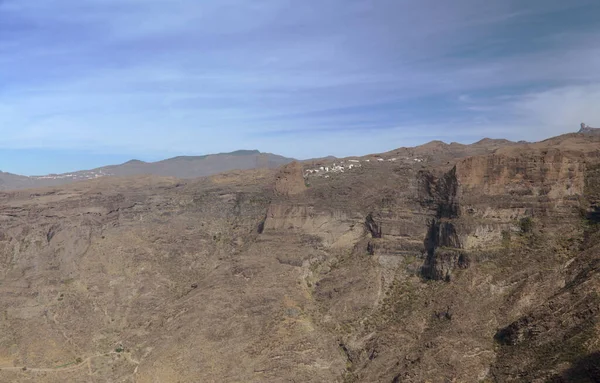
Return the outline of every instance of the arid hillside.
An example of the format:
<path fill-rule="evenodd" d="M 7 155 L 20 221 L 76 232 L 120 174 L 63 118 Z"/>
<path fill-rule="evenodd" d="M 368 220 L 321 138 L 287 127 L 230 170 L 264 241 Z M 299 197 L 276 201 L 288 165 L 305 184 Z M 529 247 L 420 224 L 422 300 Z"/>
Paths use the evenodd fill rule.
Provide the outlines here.
<path fill-rule="evenodd" d="M 570 134 L 531 144 L 486 139 L 473 145 L 433 143 L 371 156 L 292 163 L 281 168 L 229 172 L 194 180 L 152 177 L 105 178 L 51 188 L 0 193 L 0 382 L 436 382 L 600 382 L 600 135 Z"/>

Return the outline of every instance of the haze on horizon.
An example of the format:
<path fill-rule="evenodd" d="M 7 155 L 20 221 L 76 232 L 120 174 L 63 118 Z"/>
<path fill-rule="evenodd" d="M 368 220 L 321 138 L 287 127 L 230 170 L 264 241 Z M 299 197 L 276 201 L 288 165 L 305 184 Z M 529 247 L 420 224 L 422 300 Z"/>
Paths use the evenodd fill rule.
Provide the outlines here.
<path fill-rule="evenodd" d="M 401 1 L 328 0 L 324 1 L 176 0 L 0 0 L 0 170 L 23 174 L 57 173 L 127 161 L 132 158 L 150 161 L 183 154 L 190 155 L 253 149 L 299 158 L 359 155 L 421 144 L 434 139 L 470 143 L 485 137 L 534 140 L 577 130 L 581 122 L 600 128 L 600 2 L 592 0 L 534 0 L 527 2 L 513 0 Z"/>

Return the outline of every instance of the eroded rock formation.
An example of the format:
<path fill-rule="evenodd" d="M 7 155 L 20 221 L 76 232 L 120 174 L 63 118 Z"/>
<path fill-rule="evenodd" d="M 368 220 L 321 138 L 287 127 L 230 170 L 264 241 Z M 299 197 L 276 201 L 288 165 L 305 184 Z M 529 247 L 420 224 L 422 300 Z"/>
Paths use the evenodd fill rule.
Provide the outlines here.
<path fill-rule="evenodd" d="M 578 133 L 582 134 L 591 135 L 600 135 L 600 128 L 593 128 L 589 126 L 588 127 L 585 123 L 581 123 L 581 128 Z"/>
<path fill-rule="evenodd" d="M 302 193 L 306 188 L 303 173 L 303 166 L 298 162 L 295 161 L 282 167 L 277 176 L 275 187 L 276 192 L 282 195 L 294 195 Z"/>

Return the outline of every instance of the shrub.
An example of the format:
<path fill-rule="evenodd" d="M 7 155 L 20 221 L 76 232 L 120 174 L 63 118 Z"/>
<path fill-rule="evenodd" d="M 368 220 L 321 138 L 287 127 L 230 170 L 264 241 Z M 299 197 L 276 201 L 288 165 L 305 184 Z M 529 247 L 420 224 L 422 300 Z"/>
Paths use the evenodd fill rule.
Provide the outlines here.
<path fill-rule="evenodd" d="M 520 219 L 519 224 L 520 232 L 523 234 L 528 234 L 532 232 L 534 223 L 532 218 L 530 217 L 525 217 Z"/>

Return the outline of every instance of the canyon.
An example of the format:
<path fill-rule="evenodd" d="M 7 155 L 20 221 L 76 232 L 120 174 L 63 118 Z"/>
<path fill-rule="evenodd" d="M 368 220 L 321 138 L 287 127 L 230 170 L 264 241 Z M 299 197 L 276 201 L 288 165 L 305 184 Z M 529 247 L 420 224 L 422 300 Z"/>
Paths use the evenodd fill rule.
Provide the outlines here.
<path fill-rule="evenodd" d="M 105 177 L 65 185 L 1 192 L 0 200 L 0 382 L 566 382 L 600 382 L 600 136 L 583 131 L 533 143 L 486 139 L 471 145 L 435 141 L 417 148 L 403 148 L 373 156 L 293 162 L 278 168 L 235 170 L 195 179 L 154 176 Z"/>

